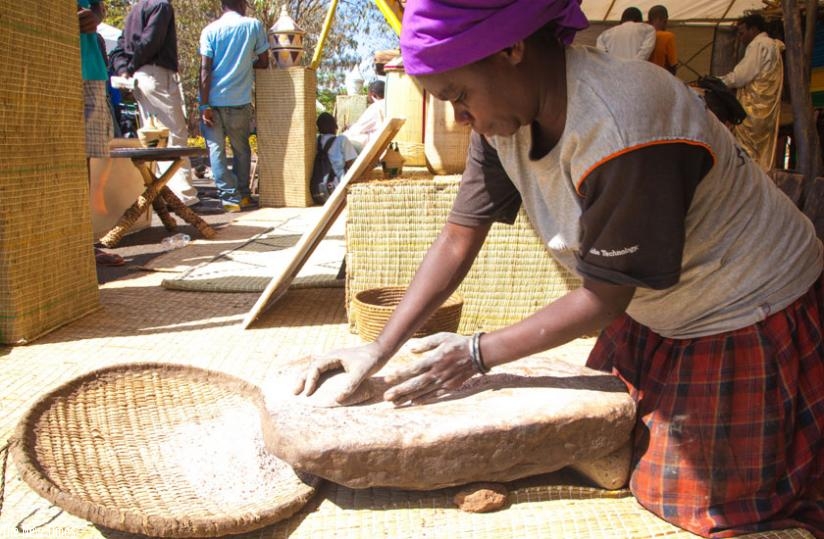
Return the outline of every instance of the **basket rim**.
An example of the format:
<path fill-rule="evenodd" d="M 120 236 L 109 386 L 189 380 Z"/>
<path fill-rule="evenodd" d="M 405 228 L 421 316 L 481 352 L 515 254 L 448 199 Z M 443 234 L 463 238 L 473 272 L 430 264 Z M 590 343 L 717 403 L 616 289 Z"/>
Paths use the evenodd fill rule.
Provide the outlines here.
<path fill-rule="evenodd" d="M 131 362 L 95 369 L 70 380 L 41 395 L 19 420 L 9 448 L 20 475 L 32 489 L 47 500 L 72 514 L 96 524 L 117 530 L 161 537 L 216 537 L 253 531 L 287 518 L 304 506 L 314 494 L 320 480 L 308 474 L 301 474 L 301 478 L 306 478 L 308 494 L 283 505 L 273 505 L 271 509 L 258 511 L 253 519 L 247 514 L 232 520 L 233 525 L 229 525 L 226 519 L 211 517 L 187 517 L 184 523 L 180 519 L 153 515 L 149 518 L 144 513 L 129 506 L 114 506 L 97 503 L 62 489 L 49 478 L 33 453 L 31 445 L 25 442 L 35 435 L 34 428 L 39 418 L 50 409 L 53 399 L 73 393 L 81 386 L 104 376 L 120 373 L 126 375 L 133 372 L 151 371 L 194 374 L 194 379 L 222 386 L 253 402 L 259 410 L 265 410 L 262 390 L 254 384 L 228 373 L 189 365 L 159 362 Z"/>
<path fill-rule="evenodd" d="M 364 306 L 371 309 L 381 309 L 394 310 L 397 305 L 387 305 L 370 302 L 364 299 L 365 295 L 376 294 L 384 291 L 389 292 L 400 292 L 402 296 L 409 287 L 403 286 L 382 286 L 360 290 L 353 296 L 353 301 L 360 305 Z M 452 307 L 463 304 L 464 300 L 461 294 L 455 291 L 437 308 L 442 309 Z"/>

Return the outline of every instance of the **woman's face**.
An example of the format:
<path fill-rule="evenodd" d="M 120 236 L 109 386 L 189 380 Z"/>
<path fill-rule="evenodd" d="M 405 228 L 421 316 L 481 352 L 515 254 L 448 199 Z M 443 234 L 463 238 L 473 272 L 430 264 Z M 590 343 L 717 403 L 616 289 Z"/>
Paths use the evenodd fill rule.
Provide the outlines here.
<path fill-rule="evenodd" d="M 533 121 L 537 114 L 537 101 L 534 97 L 535 93 L 528 88 L 509 52 L 504 51 L 473 64 L 435 75 L 418 76 L 418 79 L 424 89 L 438 99 L 451 102 L 457 123 L 471 126 L 473 130 L 484 136 L 510 136 Z"/>

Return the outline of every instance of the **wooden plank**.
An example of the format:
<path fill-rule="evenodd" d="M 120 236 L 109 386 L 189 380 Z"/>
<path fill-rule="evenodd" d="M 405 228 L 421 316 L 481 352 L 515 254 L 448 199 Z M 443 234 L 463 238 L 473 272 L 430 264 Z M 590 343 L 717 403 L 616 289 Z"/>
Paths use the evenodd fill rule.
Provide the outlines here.
<path fill-rule="evenodd" d="M 786 50 L 785 55 L 787 80 L 794 116 L 794 132 L 797 149 L 797 167 L 803 176 L 804 185 L 801 204 L 808 215 L 818 210 L 816 205 L 806 206 L 805 199 L 814 197 L 814 183 L 822 169 L 822 158 L 819 139 L 813 114 L 812 100 L 809 90 L 809 75 L 804 72 L 805 63 L 799 7 L 797 0 L 786 0 L 782 3 Z"/>
<path fill-rule="evenodd" d="M 241 324 L 246 330 L 257 318 L 283 296 L 294 279 L 342 211 L 346 203 L 346 192 L 349 184 L 356 182 L 367 172 L 374 168 L 383 152 L 405 122 L 404 118 L 387 118 L 378 136 L 372 139 L 364 148 L 325 204 L 321 216 L 313 228 L 304 233 L 295 248 L 295 255 L 279 275 L 274 276 Z"/>

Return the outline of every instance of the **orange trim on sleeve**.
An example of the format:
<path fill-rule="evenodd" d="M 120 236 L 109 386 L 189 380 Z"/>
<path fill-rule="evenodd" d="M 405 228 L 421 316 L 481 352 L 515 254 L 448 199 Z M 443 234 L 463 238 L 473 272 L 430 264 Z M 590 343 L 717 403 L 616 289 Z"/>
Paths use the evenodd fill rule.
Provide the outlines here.
<path fill-rule="evenodd" d="M 687 144 L 693 146 L 697 146 L 705 148 L 710 154 L 714 165 L 716 161 L 716 156 L 707 144 L 685 139 L 671 139 L 644 143 L 623 149 L 613 154 L 606 156 L 587 169 L 578 182 L 575 187 L 576 192 L 579 196 L 583 196 L 581 193 L 580 188 L 589 175 L 597 168 L 607 162 L 622 155 L 629 153 L 633 151 L 647 147 L 668 144 Z"/>

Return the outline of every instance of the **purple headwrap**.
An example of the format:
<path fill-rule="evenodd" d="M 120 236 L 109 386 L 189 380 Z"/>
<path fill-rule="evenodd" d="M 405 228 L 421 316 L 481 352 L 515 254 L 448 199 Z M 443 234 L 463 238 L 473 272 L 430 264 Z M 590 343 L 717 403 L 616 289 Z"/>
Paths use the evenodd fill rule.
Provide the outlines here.
<path fill-rule="evenodd" d="M 467 65 L 498 52 L 527 37 L 549 22 L 553 22 L 557 25 L 556 35 L 565 44 L 571 43 L 576 32 L 587 27 L 588 22 L 580 7 L 580 0 L 408 0 L 402 21 L 401 44 L 405 71 L 411 75 L 426 75 L 438 73 Z"/>

